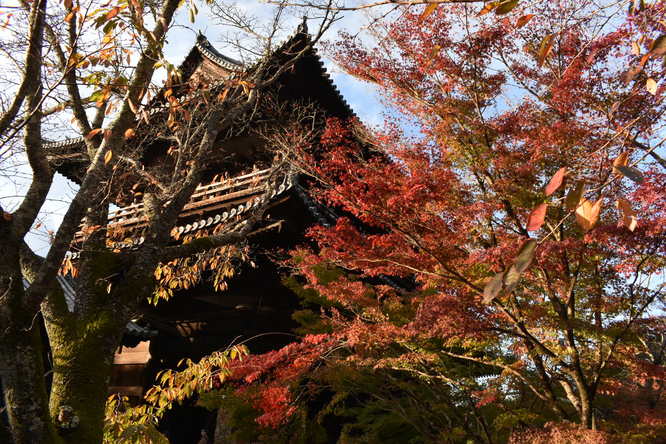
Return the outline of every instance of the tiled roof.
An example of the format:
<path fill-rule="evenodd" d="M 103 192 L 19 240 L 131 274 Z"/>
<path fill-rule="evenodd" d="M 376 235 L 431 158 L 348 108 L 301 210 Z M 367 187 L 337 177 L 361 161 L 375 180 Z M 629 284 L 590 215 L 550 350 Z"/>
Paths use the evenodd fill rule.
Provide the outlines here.
<path fill-rule="evenodd" d="M 219 66 L 230 71 L 239 72 L 246 70 L 242 63 L 224 55 L 217 50 L 208 40 L 203 34 L 199 34 L 196 42 L 193 48 L 197 50 L 200 54 Z M 312 47 L 311 51 L 312 55 L 316 60 L 319 67 L 318 74 L 323 78 L 342 107 L 350 117 L 355 116 L 355 114 L 336 86 L 333 82 L 317 52 L 316 48 Z M 304 39 L 303 44 L 308 44 L 310 39 L 306 25 L 300 24 L 295 33 L 285 40 L 269 57 L 274 57 L 286 52 L 300 39 Z M 63 148 L 81 147 L 84 141 L 83 137 L 67 138 L 60 141 L 48 142 L 43 145 L 45 150 L 50 154 L 54 155 L 61 153 Z M 261 61 L 257 61 L 253 66 L 248 68 L 247 71 L 251 71 L 260 64 Z M 150 110 L 157 111 L 160 109 Z"/>
<path fill-rule="evenodd" d="M 200 33 L 197 38 L 195 46 L 200 52 L 200 53 L 219 66 L 232 71 L 241 71 L 245 69 L 242 63 L 229 57 L 224 55 L 217 50 L 213 46 L 204 35 Z"/>

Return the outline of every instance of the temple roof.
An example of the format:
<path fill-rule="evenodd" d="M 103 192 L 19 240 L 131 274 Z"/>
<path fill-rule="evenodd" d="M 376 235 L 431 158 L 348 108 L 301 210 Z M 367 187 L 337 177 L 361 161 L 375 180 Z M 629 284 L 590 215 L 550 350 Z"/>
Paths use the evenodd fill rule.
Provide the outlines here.
<path fill-rule="evenodd" d="M 333 82 L 315 48 L 311 47 L 296 63 L 293 69 L 284 73 L 279 80 L 277 89 L 280 99 L 308 101 L 315 102 L 328 115 L 345 119 L 356 116 Z M 52 142 L 48 142 L 43 145 L 49 161 L 58 172 L 78 184 L 89 162 L 83 136 Z M 224 55 L 216 49 L 203 34 L 199 34 L 196 42 L 180 66 L 180 70 L 185 80 L 189 79 L 198 68 L 207 61 L 230 75 L 250 72 L 260 66 L 261 60 L 247 67 L 240 62 Z M 296 32 L 268 56 L 279 62 L 297 50 L 311 43 L 311 39 L 303 23 L 297 28 Z M 148 106 L 154 108 L 148 111 L 158 111 L 159 96 Z"/>

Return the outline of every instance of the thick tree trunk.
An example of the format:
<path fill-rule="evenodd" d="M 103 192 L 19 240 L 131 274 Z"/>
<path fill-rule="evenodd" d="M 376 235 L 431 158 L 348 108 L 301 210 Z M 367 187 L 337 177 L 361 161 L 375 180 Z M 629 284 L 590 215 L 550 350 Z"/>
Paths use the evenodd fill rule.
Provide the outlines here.
<path fill-rule="evenodd" d="M 47 398 L 45 380 L 45 373 L 42 360 L 40 331 L 38 323 L 28 331 L 10 335 L 3 340 L 0 349 L 0 364 L 3 388 L 11 433 L 13 437 L 14 444 L 52 443 L 57 442 L 56 435 L 51 423 L 46 403 Z"/>
<path fill-rule="evenodd" d="M 29 309 L 25 296 L 19 262 L 17 245 L 7 241 L 0 244 L 3 254 L 0 259 L 0 374 L 11 434 L 14 444 L 53 443 L 57 438 L 48 413 L 45 377 L 38 311 Z M 6 227 L 0 227 L 0 238 L 9 239 Z"/>
<path fill-rule="evenodd" d="M 114 351 L 118 344 L 125 324 L 106 311 L 84 320 L 75 320 L 72 326 L 47 322 L 47 329 L 52 349 L 54 370 L 50 401 L 50 411 L 62 435 L 65 442 L 81 444 L 98 444 L 102 441 L 104 420 L 104 412 L 113 361 Z"/>

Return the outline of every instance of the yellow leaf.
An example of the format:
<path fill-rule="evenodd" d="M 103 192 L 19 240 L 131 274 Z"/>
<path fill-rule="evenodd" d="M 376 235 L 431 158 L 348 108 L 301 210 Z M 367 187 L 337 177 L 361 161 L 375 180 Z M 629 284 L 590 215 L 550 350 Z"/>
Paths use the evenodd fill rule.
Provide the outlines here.
<path fill-rule="evenodd" d="M 652 95 L 656 95 L 658 87 L 657 82 L 652 78 L 648 78 L 646 82 L 646 90 L 652 94 Z"/>
<path fill-rule="evenodd" d="M 640 55 L 641 51 L 638 42 L 634 41 L 633 43 L 632 41 L 632 54 L 636 55 L 636 56 Z"/>
<path fill-rule="evenodd" d="M 111 160 L 113 155 L 111 150 L 110 150 L 106 152 L 104 156 L 104 163 L 105 165 L 109 163 Z"/>
<path fill-rule="evenodd" d="M 593 203 L 588 200 L 583 198 L 580 204 L 576 210 L 576 220 L 584 231 L 589 231 L 595 226 L 598 221 L 602 203 L 602 199 L 600 199 L 594 203 Z"/>
<path fill-rule="evenodd" d="M 420 20 L 423 20 L 429 16 L 436 10 L 439 5 L 438 3 L 432 3 L 427 5 L 420 17 Z"/>

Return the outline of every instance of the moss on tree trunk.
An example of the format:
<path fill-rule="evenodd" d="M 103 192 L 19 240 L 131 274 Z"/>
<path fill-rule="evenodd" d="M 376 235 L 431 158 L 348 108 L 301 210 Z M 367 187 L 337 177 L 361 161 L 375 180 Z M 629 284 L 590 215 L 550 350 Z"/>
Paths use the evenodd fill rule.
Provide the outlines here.
<path fill-rule="evenodd" d="M 114 352 L 122 334 L 124 323 L 107 313 L 101 312 L 84 320 L 78 320 L 69 325 L 46 322 L 53 355 L 53 380 L 49 406 L 51 414 L 60 430 L 65 442 L 86 444 L 91 443 L 99 444 L 102 440 L 104 421 L 104 412 L 113 361 Z"/>

